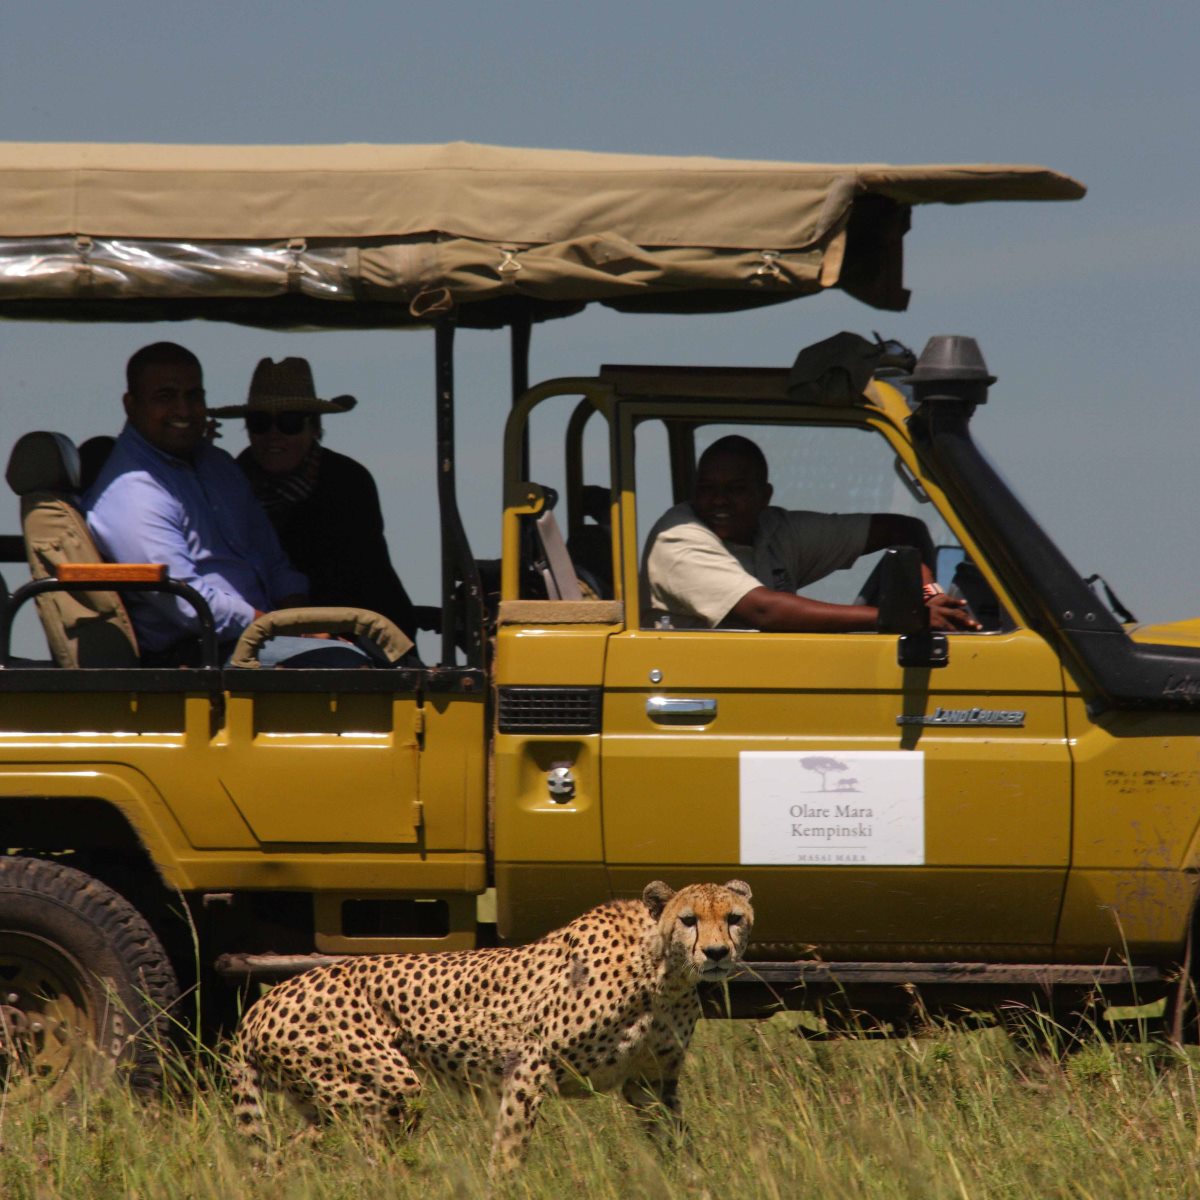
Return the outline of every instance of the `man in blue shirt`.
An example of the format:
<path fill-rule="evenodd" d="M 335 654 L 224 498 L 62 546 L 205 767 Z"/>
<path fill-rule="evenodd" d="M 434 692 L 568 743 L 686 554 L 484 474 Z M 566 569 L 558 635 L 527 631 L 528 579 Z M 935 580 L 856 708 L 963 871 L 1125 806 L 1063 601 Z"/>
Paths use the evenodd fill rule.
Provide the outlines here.
<path fill-rule="evenodd" d="M 306 603 L 307 579 L 288 562 L 272 526 L 232 457 L 206 440 L 207 412 L 201 366 L 195 355 L 178 344 L 163 342 L 144 347 L 129 360 L 124 405 L 127 421 L 105 465 L 83 498 L 88 524 L 103 556 L 112 561 L 166 563 L 170 576 L 197 589 L 212 608 L 218 640 L 227 653 L 246 626 L 260 613 Z M 186 662 L 200 626 L 188 602 L 167 594 L 143 593 L 129 596 L 130 612 L 145 664 Z M 319 651 L 346 661 L 327 665 L 367 665 L 360 652 L 344 644 L 278 637 L 259 660 L 277 664 L 297 652 Z"/>

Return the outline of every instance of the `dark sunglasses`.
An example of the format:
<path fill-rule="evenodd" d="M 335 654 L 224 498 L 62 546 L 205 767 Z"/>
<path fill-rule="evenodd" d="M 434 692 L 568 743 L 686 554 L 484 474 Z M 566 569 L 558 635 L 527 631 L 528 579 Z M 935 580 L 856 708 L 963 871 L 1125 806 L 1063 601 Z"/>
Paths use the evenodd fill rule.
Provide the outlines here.
<path fill-rule="evenodd" d="M 273 413 L 259 411 L 247 413 L 245 419 L 247 429 L 250 434 L 260 435 L 269 432 L 273 427 L 286 436 L 301 433 L 308 421 L 308 413 L 289 411 Z"/>

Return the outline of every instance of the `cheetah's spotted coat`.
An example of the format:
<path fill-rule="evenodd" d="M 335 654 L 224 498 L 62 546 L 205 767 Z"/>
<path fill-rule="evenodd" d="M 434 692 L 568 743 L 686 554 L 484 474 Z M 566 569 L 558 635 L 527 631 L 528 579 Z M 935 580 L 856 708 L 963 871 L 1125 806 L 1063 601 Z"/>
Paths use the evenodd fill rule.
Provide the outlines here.
<path fill-rule="evenodd" d="M 660 881 L 646 886 L 642 900 L 608 902 L 528 946 L 418 955 L 362 956 L 310 971 L 277 986 L 249 1010 L 239 1031 L 235 1052 L 235 1097 L 239 1123 L 248 1134 L 261 1136 L 261 1090 L 280 1089 L 314 1122 L 337 1111 L 357 1111 L 373 1121 L 404 1123 L 407 1108 L 421 1090 L 419 1069 L 458 1086 L 491 1085 L 501 1093 L 492 1151 L 493 1167 L 509 1168 L 521 1159 L 545 1092 L 622 1089 L 626 1100 L 652 1118 L 658 1104 L 679 1125 L 678 1077 L 700 1010 L 696 983 L 726 978 L 744 951 L 753 919 L 749 886 L 735 879 L 724 886 L 697 883 L 676 892 Z"/>

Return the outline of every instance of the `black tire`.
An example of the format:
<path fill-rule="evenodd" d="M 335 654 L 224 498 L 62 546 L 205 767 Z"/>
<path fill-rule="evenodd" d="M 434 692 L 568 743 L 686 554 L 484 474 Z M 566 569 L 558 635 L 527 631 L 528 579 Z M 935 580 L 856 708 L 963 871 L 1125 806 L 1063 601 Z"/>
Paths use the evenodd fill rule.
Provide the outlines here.
<path fill-rule="evenodd" d="M 158 938 L 141 914 L 123 897 L 93 877 L 57 861 L 4 855 L 0 860 L 0 1096 L 18 1100 L 31 1091 L 63 1094 L 78 1083 L 120 1072 L 136 1090 L 152 1090 L 161 1080 L 161 1049 L 169 1042 L 178 987 L 175 972 Z"/>

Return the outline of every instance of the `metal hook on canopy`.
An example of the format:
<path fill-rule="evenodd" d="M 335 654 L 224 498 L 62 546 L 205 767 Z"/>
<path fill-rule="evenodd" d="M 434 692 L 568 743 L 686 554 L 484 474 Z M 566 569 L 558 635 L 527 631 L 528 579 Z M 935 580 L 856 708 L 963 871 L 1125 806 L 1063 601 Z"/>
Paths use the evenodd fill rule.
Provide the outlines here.
<path fill-rule="evenodd" d="M 307 249 L 306 239 L 302 237 L 294 237 L 289 239 L 286 248 L 288 255 L 288 264 L 286 270 L 287 288 L 288 292 L 297 292 L 301 290 L 301 282 L 304 271 L 302 257 Z"/>
<path fill-rule="evenodd" d="M 779 262 L 781 252 L 774 250 L 761 250 L 760 254 L 762 261 L 752 273 L 751 283 L 761 284 L 768 277 L 782 281 L 785 277 Z"/>
<path fill-rule="evenodd" d="M 94 249 L 94 240 L 88 235 L 77 235 L 74 240 L 74 246 L 80 260 L 74 265 L 77 288 L 85 288 L 91 286 L 93 267 L 91 260 L 91 255 Z"/>

